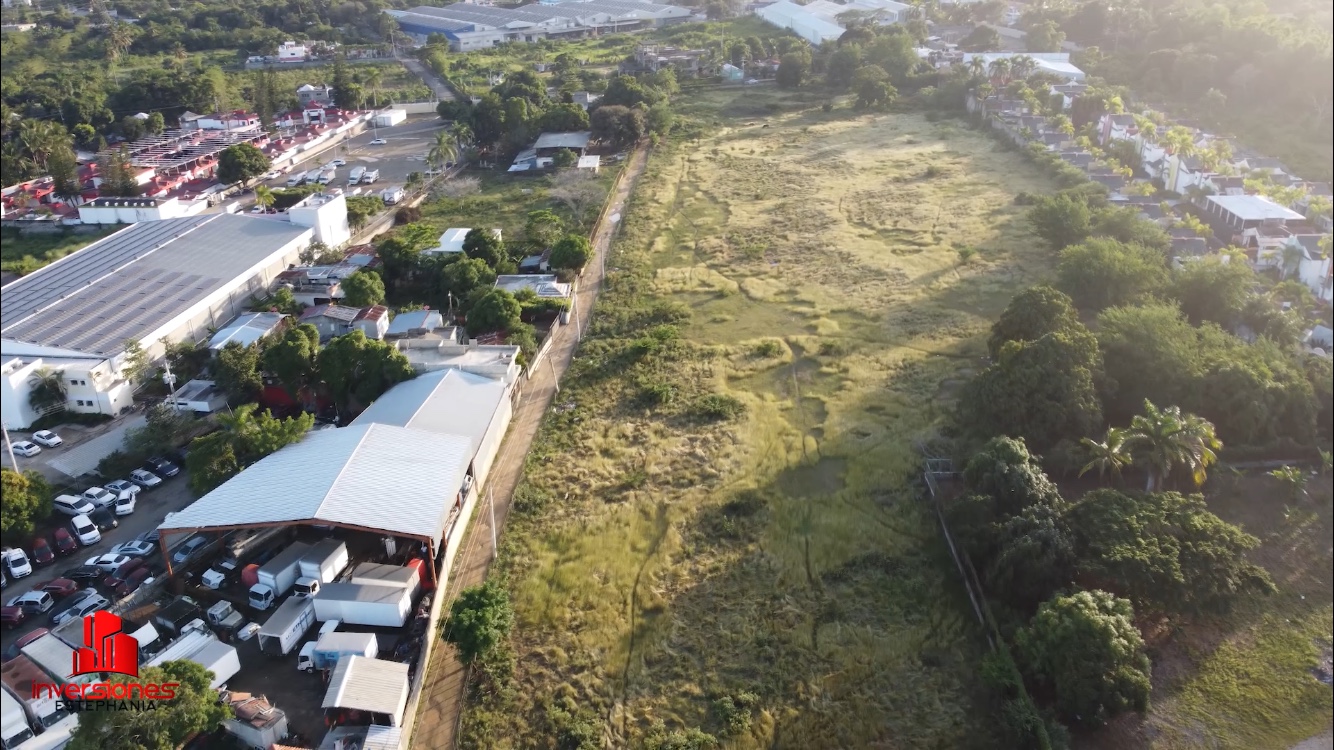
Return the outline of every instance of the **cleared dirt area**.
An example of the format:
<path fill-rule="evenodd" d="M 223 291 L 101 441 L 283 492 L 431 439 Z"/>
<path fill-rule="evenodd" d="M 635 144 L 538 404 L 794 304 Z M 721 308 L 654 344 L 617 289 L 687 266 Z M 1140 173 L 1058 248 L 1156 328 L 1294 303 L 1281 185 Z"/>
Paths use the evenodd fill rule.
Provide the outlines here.
<path fill-rule="evenodd" d="M 954 385 L 975 367 L 989 326 L 1013 292 L 1043 272 L 1046 253 L 1029 233 L 1015 195 L 1052 189 L 1026 162 L 958 122 L 933 122 L 914 114 L 862 116 L 793 101 L 773 89 L 693 94 L 687 113 L 717 127 L 697 142 L 657 150 L 626 215 L 594 323 L 535 446 L 506 531 L 499 569 L 512 591 L 518 616 L 512 666 L 493 666 L 465 715 L 464 745 L 492 747 L 667 746 L 697 728 L 739 747 L 967 747 L 986 730 L 975 704 L 977 634 L 930 519 L 917 499 L 915 440 L 934 435 Z"/>

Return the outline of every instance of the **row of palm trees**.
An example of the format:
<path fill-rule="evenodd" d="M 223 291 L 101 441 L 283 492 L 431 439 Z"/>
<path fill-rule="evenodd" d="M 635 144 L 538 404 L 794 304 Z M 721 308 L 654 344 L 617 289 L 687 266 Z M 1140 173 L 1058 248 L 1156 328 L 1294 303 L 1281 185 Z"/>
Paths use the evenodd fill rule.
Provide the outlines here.
<path fill-rule="evenodd" d="M 1109 474 L 1118 479 L 1125 468 L 1137 464 L 1147 472 L 1145 492 L 1159 491 L 1174 470 L 1184 467 L 1197 487 L 1205 481 L 1207 468 L 1218 460 L 1215 452 L 1223 448 L 1212 423 L 1194 414 L 1184 414 L 1175 406 L 1160 409 L 1146 399 L 1144 413 L 1133 418 L 1129 426 L 1124 428 L 1110 427 L 1102 441 L 1085 438 L 1081 441 L 1092 457 L 1080 472 L 1080 476 L 1095 469 L 1101 477 Z"/>
<path fill-rule="evenodd" d="M 471 129 L 466 123 L 454 122 L 450 127 L 437 132 L 435 140 L 427 154 L 426 162 L 436 170 L 443 170 L 447 163 L 458 161 L 459 157 L 473 140 L 473 133 Z"/>
<path fill-rule="evenodd" d="M 969 60 L 968 70 L 971 75 L 979 78 L 984 77 L 999 80 L 1003 85 L 1014 79 L 1023 80 L 1032 75 L 1037 69 L 1037 60 L 1027 55 L 1020 55 L 1008 58 L 997 58 L 988 63 L 980 57 L 975 56 Z"/>

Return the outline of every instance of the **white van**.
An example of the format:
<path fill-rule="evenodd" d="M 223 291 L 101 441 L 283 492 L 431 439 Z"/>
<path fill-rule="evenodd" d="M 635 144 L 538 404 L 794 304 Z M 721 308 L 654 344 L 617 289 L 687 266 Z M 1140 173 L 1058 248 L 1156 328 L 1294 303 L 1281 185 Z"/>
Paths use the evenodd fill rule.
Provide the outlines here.
<path fill-rule="evenodd" d="M 288 187 L 297 187 L 305 182 L 307 173 L 303 171 L 294 173 L 289 177 L 286 183 Z"/>

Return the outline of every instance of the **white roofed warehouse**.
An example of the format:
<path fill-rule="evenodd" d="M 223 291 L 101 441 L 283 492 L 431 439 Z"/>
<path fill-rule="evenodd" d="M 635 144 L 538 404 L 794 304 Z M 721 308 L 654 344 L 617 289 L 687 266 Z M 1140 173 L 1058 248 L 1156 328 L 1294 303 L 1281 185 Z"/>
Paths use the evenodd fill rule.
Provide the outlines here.
<path fill-rule="evenodd" d="M 384 11 L 396 19 L 402 31 L 421 41 L 433 34 L 440 34 L 447 38 L 453 51 L 466 51 L 488 48 L 510 42 L 533 42 L 545 39 L 572 39 L 688 21 L 692 16 L 691 9 L 639 0 L 584 0 L 551 5 L 538 3 L 516 7 L 495 7 L 469 3 L 455 3 L 445 7 L 419 6 L 404 10 Z"/>

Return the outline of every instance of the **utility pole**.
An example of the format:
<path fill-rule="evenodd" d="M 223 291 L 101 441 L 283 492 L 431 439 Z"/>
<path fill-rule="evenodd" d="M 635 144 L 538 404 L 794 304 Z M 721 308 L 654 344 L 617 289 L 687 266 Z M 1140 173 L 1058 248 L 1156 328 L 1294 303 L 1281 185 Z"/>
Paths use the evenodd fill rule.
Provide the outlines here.
<path fill-rule="evenodd" d="M 169 362 L 164 362 L 164 370 L 163 381 L 168 385 L 169 393 L 168 399 L 174 414 L 177 410 L 177 404 L 175 398 L 175 386 L 177 378 L 171 371 Z"/>
<path fill-rule="evenodd" d="M 498 555 L 497 538 L 497 532 L 494 508 L 493 490 L 488 487 L 488 497 L 487 501 L 489 506 L 490 518 L 490 523 L 492 546 L 492 560 L 495 560 Z"/>
<path fill-rule="evenodd" d="M 17 463 L 8 431 L 8 427 L 7 422 L 2 424 L 4 442 L 12 469 L 17 473 L 19 472 L 19 467 Z"/>

